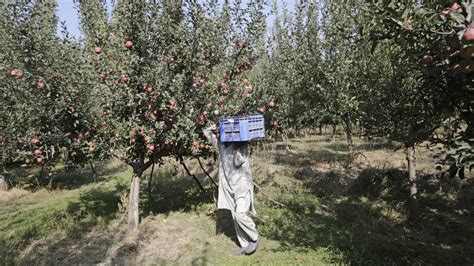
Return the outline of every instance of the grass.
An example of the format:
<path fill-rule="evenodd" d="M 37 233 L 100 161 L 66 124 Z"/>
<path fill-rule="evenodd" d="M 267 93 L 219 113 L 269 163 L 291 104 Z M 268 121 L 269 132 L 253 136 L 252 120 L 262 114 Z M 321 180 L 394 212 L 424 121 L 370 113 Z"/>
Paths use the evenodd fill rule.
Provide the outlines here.
<path fill-rule="evenodd" d="M 370 143 L 355 139 L 355 150 L 363 155 L 357 157 L 351 166 L 346 165 L 347 152 L 344 148 L 344 139 L 326 143 L 326 135 L 292 139 L 292 152 L 285 151 L 279 143 L 268 143 L 263 150 L 254 152 L 252 168 L 255 180 L 264 190 L 266 195 L 285 204 L 284 208 L 275 206 L 260 193 L 256 192 L 256 204 L 258 215 L 254 218 L 263 237 L 261 248 L 254 256 L 236 257 L 230 254 L 237 246 L 230 215 L 227 211 L 215 209 L 215 192 L 194 161 L 187 164 L 208 189 L 205 193 L 172 161 L 155 170 L 151 193 L 145 190 L 149 173 L 145 173 L 140 204 L 142 220 L 137 230 L 128 233 L 124 219 L 130 170 L 113 161 L 98 167 L 101 176 L 97 183 L 93 183 L 92 173 L 87 170 L 79 170 L 73 173 L 63 173 L 60 168 L 55 171 L 50 190 L 42 189 L 33 192 L 21 189 L 13 189 L 0 196 L 0 254 L 3 264 L 171 264 L 240 264 L 294 264 L 325 265 L 329 264 L 470 265 L 474 262 L 474 232 L 472 216 L 474 203 L 473 184 L 460 187 L 458 181 L 439 179 L 427 150 L 418 149 L 420 207 L 423 211 L 418 221 L 409 221 L 406 197 L 408 190 L 403 151 L 397 149 L 397 144 L 380 142 Z M 31 174 L 22 170 L 18 177 L 31 178 Z"/>

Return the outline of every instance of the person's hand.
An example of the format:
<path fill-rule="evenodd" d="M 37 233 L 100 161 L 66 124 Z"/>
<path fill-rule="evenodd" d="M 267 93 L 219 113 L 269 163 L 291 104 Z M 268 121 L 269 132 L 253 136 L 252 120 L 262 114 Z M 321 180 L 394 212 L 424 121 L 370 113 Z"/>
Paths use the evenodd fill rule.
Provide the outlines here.
<path fill-rule="evenodd" d="M 213 124 L 210 128 L 213 132 L 217 132 L 218 130 L 218 126 L 215 124 Z"/>

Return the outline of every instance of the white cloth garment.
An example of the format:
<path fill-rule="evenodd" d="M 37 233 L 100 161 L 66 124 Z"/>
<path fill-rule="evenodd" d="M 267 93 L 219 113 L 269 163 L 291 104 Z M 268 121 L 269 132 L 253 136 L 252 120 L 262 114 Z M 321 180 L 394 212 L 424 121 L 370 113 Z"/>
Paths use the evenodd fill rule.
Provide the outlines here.
<path fill-rule="evenodd" d="M 204 129 L 204 134 L 214 146 L 218 147 L 219 155 L 219 165 L 218 174 L 219 178 L 218 209 L 227 209 L 231 211 L 233 218 L 238 240 L 242 247 L 246 247 L 250 240 L 256 241 L 258 236 L 254 222 L 247 214 L 248 210 L 255 214 L 254 202 L 253 183 L 250 166 L 249 152 L 246 143 L 223 143 L 219 142 L 217 136 L 212 132 L 212 128 Z"/>

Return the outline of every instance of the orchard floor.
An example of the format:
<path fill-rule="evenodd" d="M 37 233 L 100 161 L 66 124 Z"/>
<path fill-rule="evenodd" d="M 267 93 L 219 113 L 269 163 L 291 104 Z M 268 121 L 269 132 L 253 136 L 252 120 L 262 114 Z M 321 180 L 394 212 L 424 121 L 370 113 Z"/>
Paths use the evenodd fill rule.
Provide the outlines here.
<path fill-rule="evenodd" d="M 130 170 L 118 161 L 108 162 L 98 166 L 100 177 L 94 184 L 91 172 L 86 169 L 67 174 L 59 170 L 52 175 L 48 190 L 24 186 L 0 194 L 0 264 L 41 264 L 45 265 L 104 264 L 146 265 L 155 264 L 305 264 L 314 265 L 337 264 L 397 264 L 473 265 L 474 261 L 474 185 L 472 173 L 468 180 L 446 179 L 435 169 L 433 160 L 426 149 L 420 147 L 417 152 L 421 216 L 415 221 L 408 219 L 407 197 L 408 189 L 403 150 L 396 144 L 388 144 L 382 141 L 370 143 L 355 139 L 356 158 L 351 165 L 347 165 L 345 139 L 330 140 L 328 136 L 310 136 L 291 139 L 291 151 L 287 151 L 280 142 L 267 143 L 253 154 L 253 169 L 255 182 L 263 188 L 265 195 L 284 204 L 283 208 L 272 203 L 261 193 L 256 193 L 256 205 L 258 214 L 255 218 L 263 239 L 259 252 L 251 256 L 237 257 L 230 255 L 237 247 L 229 212 L 215 210 L 212 185 L 194 161 L 187 163 L 208 190 L 202 193 L 192 179 L 185 174 L 180 166 L 171 161 L 155 171 L 150 193 L 146 192 L 149 172 L 143 182 L 140 207 L 142 220 L 137 230 L 128 233 L 125 221 L 126 198 Z M 18 184 L 25 184 L 33 175 L 17 168 Z"/>

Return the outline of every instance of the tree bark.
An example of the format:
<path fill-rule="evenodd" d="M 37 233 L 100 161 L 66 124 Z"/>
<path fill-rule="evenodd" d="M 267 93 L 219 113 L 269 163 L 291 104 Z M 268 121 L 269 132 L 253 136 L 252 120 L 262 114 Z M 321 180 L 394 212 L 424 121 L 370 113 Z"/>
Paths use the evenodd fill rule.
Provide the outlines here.
<path fill-rule="evenodd" d="M 348 150 L 349 162 L 353 161 L 352 160 L 353 150 L 353 134 L 352 121 L 350 116 L 348 114 L 345 118 L 346 130 L 347 140 Z"/>
<path fill-rule="evenodd" d="M 94 183 L 98 182 L 97 181 L 97 176 L 98 176 L 94 166 L 91 160 L 89 160 L 89 164 L 93 173 Z"/>
<path fill-rule="evenodd" d="M 0 175 L 0 191 L 7 191 L 8 189 L 8 185 L 6 181 L 6 180 L 3 175 Z"/>
<path fill-rule="evenodd" d="M 320 122 L 319 127 L 319 135 L 322 135 L 322 125 Z"/>
<path fill-rule="evenodd" d="M 332 125 L 333 129 L 332 133 L 333 137 L 332 135 L 333 141 L 334 143 L 336 140 L 336 130 L 337 124 L 335 123 Z"/>
<path fill-rule="evenodd" d="M 139 223 L 139 199 L 140 185 L 140 181 L 142 173 L 142 171 L 133 169 L 134 170 L 130 187 L 129 202 L 128 211 L 129 209 L 128 216 L 128 226 L 130 230 L 137 228 Z"/>
<path fill-rule="evenodd" d="M 415 146 L 412 144 L 405 144 L 405 147 L 406 159 L 408 163 L 408 173 L 410 188 L 409 204 L 410 208 L 410 218 L 415 219 L 419 216 L 420 211 L 419 211 L 417 190 L 416 179 L 417 181 L 416 172 L 416 165 Z"/>
<path fill-rule="evenodd" d="M 151 183 L 152 185 L 153 176 L 154 168 L 155 164 L 153 162 L 152 166 L 151 171 L 148 182 L 148 189 L 147 187 L 148 193 L 151 193 Z"/>

